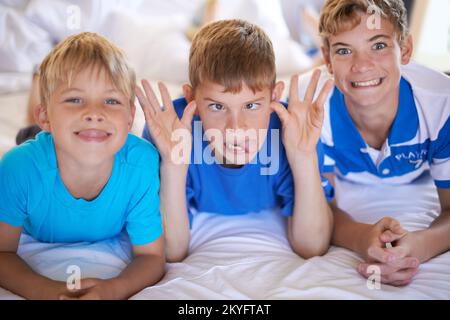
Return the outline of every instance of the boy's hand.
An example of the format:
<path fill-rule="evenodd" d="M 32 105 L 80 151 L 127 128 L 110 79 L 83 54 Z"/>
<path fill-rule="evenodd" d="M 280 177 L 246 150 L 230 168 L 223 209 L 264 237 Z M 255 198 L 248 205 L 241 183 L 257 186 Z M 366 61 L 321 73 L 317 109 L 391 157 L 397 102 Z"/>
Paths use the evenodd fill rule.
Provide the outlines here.
<path fill-rule="evenodd" d="M 271 102 L 271 107 L 278 115 L 282 123 L 283 129 L 283 143 L 286 149 L 287 154 L 293 156 L 295 160 L 298 155 L 308 155 L 316 152 L 316 146 L 321 133 L 323 122 L 324 113 L 323 108 L 325 100 L 333 87 L 333 80 L 328 80 L 322 88 L 318 97 L 314 102 L 313 100 L 321 73 L 320 70 L 315 70 L 309 84 L 303 102 L 298 98 L 298 75 L 293 76 L 291 79 L 289 97 L 289 103 L 287 109 L 276 101 Z"/>
<path fill-rule="evenodd" d="M 106 280 L 91 278 L 88 278 L 80 280 L 80 289 L 76 290 L 70 290 L 66 289 L 67 292 L 59 296 L 59 300 L 108 300 L 119 299 L 115 295 L 115 291 L 112 283 L 113 279 Z"/>
<path fill-rule="evenodd" d="M 368 225 L 367 229 L 361 230 L 360 234 L 357 238 L 358 244 L 357 251 L 363 258 L 366 262 L 376 262 L 387 263 L 396 259 L 396 255 L 389 252 L 386 248 L 386 243 L 397 241 L 408 233 L 403 229 L 398 221 L 392 218 L 385 217 L 373 225 Z M 386 239 L 387 235 L 389 235 L 389 239 Z"/>
<path fill-rule="evenodd" d="M 158 84 L 162 99 L 164 108 L 162 109 L 151 86 L 147 80 L 142 80 L 142 84 L 144 91 L 137 86 L 136 93 L 145 116 L 146 121 L 152 138 L 158 149 L 164 164 L 188 164 L 190 159 L 192 144 L 192 128 L 191 124 L 196 108 L 195 100 L 186 106 L 181 121 L 177 116 L 170 96 L 166 86 L 160 82 Z M 174 147 L 181 143 L 178 139 L 182 139 L 182 154 L 172 154 Z"/>
<path fill-rule="evenodd" d="M 368 239 L 370 244 L 366 252 L 365 262 L 360 264 L 357 269 L 360 274 L 367 278 L 373 274 L 369 270 L 370 265 L 379 267 L 382 283 L 398 286 L 403 286 L 409 284 L 417 273 L 420 262 L 418 258 L 412 256 L 411 244 L 415 238 L 414 233 L 407 233 L 394 218 L 384 218 L 375 225 L 369 233 Z M 395 243 L 395 246 L 391 248 L 385 248 L 386 243 Z M 375 238 L 378 233 L 378 239 Z"/>

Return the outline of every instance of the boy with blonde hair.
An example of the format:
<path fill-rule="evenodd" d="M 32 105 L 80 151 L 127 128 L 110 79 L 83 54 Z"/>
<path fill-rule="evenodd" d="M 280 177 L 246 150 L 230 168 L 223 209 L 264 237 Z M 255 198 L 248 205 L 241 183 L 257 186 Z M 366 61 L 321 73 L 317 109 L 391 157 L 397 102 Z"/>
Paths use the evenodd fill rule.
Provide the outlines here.
<path fill-rule="evenodd" d="M 444 75 L 416 64 L 409 65 L 413 47 L 412 39 L 408 32 L 406 11 L 402 0 L 327 0 L 322 10 L 320 21 L 320 32 L 323 39 L 323 54 L 329 72 L 334 78 L 336 86 L 330 98 L 325 104 L 325 119 L 321 138 L 325 148 L 325 171 L 330 172 L 329 178 L 333 181 L 334 177 L 355 183 L 400 185 L 412 183 L 420 177 L 431 174 L 438 191 L 442 211 L 428 229 L 407 233 L 397 220 L 387 216 L 373 225 L 356 222 L 332 201 L 335 223 L 332 243 L 352 250 L 360 254 L 365 260 L 357 269 L 365 277 L 372 275 L 368 272 L 370 264 L 380 267 L 382 282 L 398 286 L 409 284 L 417 272 L 419 264 L 450 249 L 450 78 Z"/>
<path fill-rule="evenodd" d="M 158 193 L 159 185 L 157 151 L 152 145 L 129 133 L 134 117 L 135 77 L 134 72 L 127 64 L 121 51 L 101 36 L 91 33 L 82 33 L 67 38 L 55 47 L 44 60 L 40 68 L 40 88 L 41 104 L 36 110 L 36 119 L 43 130 L 36 138 L 12 149 L 0 160 L 0 286 L 26 298 L 35 299 L 124 299 L 159 280 L 163 276 L 165 261 Z M 133 260 L 120 275 L 111 279 L 82 279 L 80 288 L 69 290 L 64 282 L 49 279 L 34 272 L 16 253 L 22 231 L 43 242 L 61 242 L 98 241 L 116 236 L 125 228 L 130 238 L 134 255 Z"/>
<path fill-rule="evenodd" d="M 259 27 L 242 20 L 223 20 L 208 24 L 197 33 L 192 43 L 189 62 L 190 83 L 183 86 L 185 97 L 172 102 L 164 85 L 159 85 L 164 105 L 162 109 L 149 83 L 143 80 L 144 92 L 138 88 L 137 95 L 146 116 L 148 128 L 144 132 L 144 137 L 155 142 L 161 155 L 161 207 L 167 247 L 166 254 L 169 261 L 181 261 L 188 253 L 190 234 L 190 210 L 230 215 L 235 215 L 279 208 L 282 214 L 289 217 L 287 233 L 290 244 L 296 253 L 306 258 L 327 253 L 333 222 L 327 199 L 332 197 L 332 188 L 320 175 L 322 153 L 319 138 L 323 115 L 322 108 L 324 99 L 332 86 L 332 81 L 322 90 L 317 101 L 312 100 L 320 73 L 315 74 L 303 101 L 298 98 L 296 90 L 291 90 L 288 109 L 278 102 L 282 95 L 284 84 L 276 81 L 274 53 L 270 39 Z M 297 87 L 297 77 L 293 77 L 291 89 Z"/>

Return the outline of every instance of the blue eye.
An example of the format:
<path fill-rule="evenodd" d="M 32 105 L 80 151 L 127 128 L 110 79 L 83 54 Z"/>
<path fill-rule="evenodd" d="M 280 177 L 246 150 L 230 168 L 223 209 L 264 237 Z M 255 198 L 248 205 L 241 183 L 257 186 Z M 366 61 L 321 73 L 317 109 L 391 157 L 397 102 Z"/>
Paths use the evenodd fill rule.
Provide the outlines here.
<path fill-rule="evenodd" d="M 351 51 L 347 48 L 343 48 L 339 49 L 335 52 L 339 55 L 347 55 L 351 53 Z"/>
<path fill-rule="evenodd" d="M 220 111 L 224 109 L 224 106 L 220 104 L 214 103 L 213 104 L 209 104 L 208 106 L 211 110 L 216 111 Z"/>
<path fill-rule="evenodd" d="M 257 110 L 259 108 L 260 104 L 256 103 L 250 103 L 246 105 L 246 109 L 249 110 Z"/>
<path fill-rule="evenodd" d="M 376 50 L 381 50 L 387 47 L 387 44 L 385 43 L 376 43 L 372 48 Z"/>
<path fill-rule="evenodd" d="M 73 104 L 79 104 L 83 101 L 82 100 L 81 98 L 69 98 L 63 101 L 66 102 Z"/>
<path fill-rule="evenodd" d="M 121 104 L 120 101 L 110 98 L 112 99 L 107 99 L 106 98 L 105 103 L 111 105 L 116 105 Z"/>

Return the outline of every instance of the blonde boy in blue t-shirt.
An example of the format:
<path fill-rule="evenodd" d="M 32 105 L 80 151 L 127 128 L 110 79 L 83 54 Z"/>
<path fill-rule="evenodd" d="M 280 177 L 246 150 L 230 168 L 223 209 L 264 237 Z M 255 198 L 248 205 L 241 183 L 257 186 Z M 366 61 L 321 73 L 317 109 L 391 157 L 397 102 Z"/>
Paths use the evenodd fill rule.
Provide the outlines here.
<path fill-rule="evenodd" d="M 68 38 L 55 47 L 42 63 L 40 73 L 41 104 L 36 111 L 36 119 L 43 130 L 36 138 L 21 145 L 8 152 L 0 161 L 0 286 L 26 298 L 37 299 L 124 299 L 155 283 L 163 276 L 165 261 L 158 193 L 159 184 L 157 151 L 152 145 L 129 133 L 134 118 L 135 108 L 134 104 L 135 74 L 127 64 L 121 51 L 104 38 L 92 33 L 82 33 Z M 49 279 L 36 273 L 16 254 L 22 230 L 39 241 L 58 242 L 98 241 L 118 235 L 125 228 L 130 238 L 134 255 L 133 260 L 120 275 L 111 279 L 82 279 L 78 289 L 68 290 L 66 283 Z"/>

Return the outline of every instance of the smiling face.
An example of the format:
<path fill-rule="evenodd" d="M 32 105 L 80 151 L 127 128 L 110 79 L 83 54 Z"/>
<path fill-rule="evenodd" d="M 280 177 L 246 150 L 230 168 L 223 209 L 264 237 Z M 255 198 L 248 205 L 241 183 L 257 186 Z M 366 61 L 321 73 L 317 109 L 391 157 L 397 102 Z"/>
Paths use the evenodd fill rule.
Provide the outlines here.
<path fill-rule="evenodd" d="M 347 105 L 359 108 L 365 108 L 396 105 L 398 97 L 398 88 L 401 75 L 400 66 L 409 63 L 412 51 L 412 42 L 411 37 L 406 38 L 401 48 L 398 42 L 396 31 L 391 22 L 385 19 L 381 19 L 380 28 L 368 28 L 372 25 L 366 21 L 371 16 L 360 13 L 361 21 L 357 26 L 350 30 L 346 30 L 328 37 L 329 51 L 323 49 L 324 56 L 330 73 L 334 75 L 336 86 L 344 93 Z"/>
<path fill-rule="evenodd" d="M 65 83 L 60 84 L 49 98 L 48 106 L 40 106 L 38 117 L 41 127 L 53 135 L 58 161 L 71 160 L 82 165 L 99 165 L 107 161 L 113 161 L 115 153 L 119 151 L 126 141 L 128 132 L 131 128 L 134 116 L 135 105 L 130 106 L 130 98 L 126 96 L 116 88 L 103 68 L 96 67 L 92 68 L 86 68 L 73 77 L 71 84 Z"/>
<path fill-rule="evenodd" d="M 278 101 L 281 97 L 284 86 L 282 82 L 277 83 L 274 89 L 267 88 L 253 92 L 247 85 L 243 84 L 241 90 L 237 93 L 225 92 L 225 87 L 206 80 L 195 89 L 195 97 L 191 87 L 186 85 L 184 89 L 187 100 L 195 99 L 197 106 L 197 112 L 202 121 L 203 127 L 211 147 L 215 151 L 215 156 L 220 162 L 229 165 L 243 165 L 253 160 L 264 143 L 272 111 L 270 104 L 273 100 Z"/>

